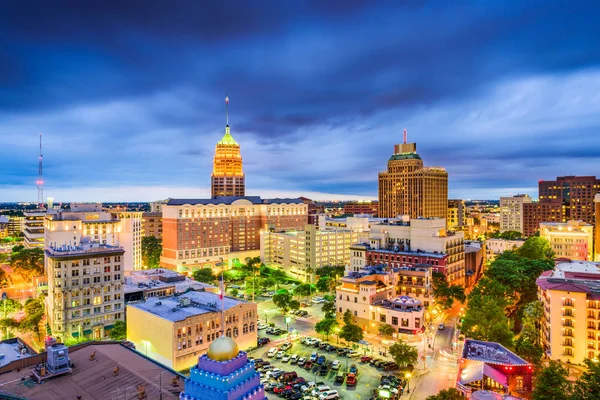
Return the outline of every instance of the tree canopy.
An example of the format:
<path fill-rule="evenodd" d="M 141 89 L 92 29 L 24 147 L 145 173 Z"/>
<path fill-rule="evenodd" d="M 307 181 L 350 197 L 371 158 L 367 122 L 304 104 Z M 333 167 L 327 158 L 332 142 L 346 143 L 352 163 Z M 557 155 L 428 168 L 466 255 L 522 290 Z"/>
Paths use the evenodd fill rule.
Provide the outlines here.
<path fill-rule="evenodd" d="M 339 337 L 349 342 L 357 342 L 363 339 L 363 331 L 359 326 L 354 324 L 354 316 L 350 310 L 346 310 L 343 316 L 344 325 L 339 333 Z"/>
<path fill-rule="evenodd" d="M 322 306 L 322 310 L 324 314 L 325 318 L 333 318 L 335 317 L 336 309 L 335 302 L 333 301 L 325 301 Z"/>
<path fill-rule="evenodd" d="M 388 324 L 380 324 L 378 328 L 380 334 L 384 335 L 385 336 L 392 336 L 396 331 L 396 329 L 390 325 Z"/>
<path fill-rule="evenodd" d="M 406 367 L 410 365 L 415 365 L 418 359 L 418 352 L 417 348 L 401 340 L 400 340 L 389 347 L 389 352 L 392 357 L 397 364 L 401 367 Z"/>
<path fill-rule="evenodd" d="M 114 324 L 112 329 L 110 331 L 109 335 L 111 339 L 116 340 L 125 340 L 127 332 L 126 331 L 126 323 L 125 321 L 117 320 Z"/>
<path fill-rule="evenodd" d="M 453 388 L 448 388 L 450 389 L 444 389 L 439 392 L 435 395 L 428 396 L 425 400 L 463 400 L 465 399 L 462 395 L 457 389 Z"/>
<path fill-rule="evenodd" d="M 567 399 L 570 391 L 570 384 L 568 380 L 568 373 L 566 369 L 562 367 L 560 363 L 555 361 L 550 361 L 549 365 L 537 372 L 534 382 L 534 389 L 532 393 L 532 400 L 548 400 Z"/>
<path fill-rule="evenodd" d="M 204 268 L 196 270 L 192 273 L 192 278 L 197 281 L 200 282 L 210 284 L 214 284 L 217 280 L 217 278 L 213 272 L 211 268 Z"/>
<path fill-rule="evenodd" d="M 325 266 L 318 268 L 315 270 L 315 274 L 320 277 L 331 277 L 335 278 L 343 276 L 345 272 L 345 266 L 341 265 L 337 266 Z"/>
<path fill-rule="evenodd" d="M 273 295 L 272 299 L 274 304 L 284 313 L 286 313 L 290 308 L 290 302 L 292 301 L 292 297 L 293 296 L 288 293 L 280 293 Z"/>
<path fill-rule="evenodd" d="M 337 327 L 338 323 L 336 319 L 334 318 L 326 318 L 316 323 L 315 327 L 315 331 L 319 333 L 320 334 L 325 336 L 327 341 L 330 334 L 334 332 L 335 327 Z"/>
<path fill-rule="evenodd" d="M 44 275 L 44 251 L 40 248 L 35 248 L 27 249 L 22 246 L 23 245 L 13 246 L 13 252 L 11 256 L 10 264 L 15 270 L 19 274 L 26 280 L 30 280 L 34 277 Z"/>
<path fill-rule="evenodd" d="M 550 260 L 554 258 L 554 254 L 548 241 L 545 239 L 538 236 L 530 236 L 520 248 L 516 251 L 520 256 L 528 258 L 532 260 Z"/>
<path fill-rule="evenodd" d="M 495 232 L 489 236 L 492 238 L 495 238 L 509 240 L 514 240 L 523 238 L 523 234 L 519 231 L 509 230 L 510 231 L 500 232 Z"/>
<path fill-rule="evenodd" d="M 142 238 L 142 260 L 143 264 L 149 268 L 158 268 L 160 265 L 160 258 L 162 251 L 162 241 L 154 236 L 146 236 Z"/>
<path fill-rule="evenodd" d="M 432 281 L 433 293 L 436 303 L 440 305 L 444 311 L 452 308 L 455 300 L 463 302 L 467 299 L 464 292 L 464 288 L 458 285 L 449 285 L 445 275 L 440 273 L 434 273 Z"/>

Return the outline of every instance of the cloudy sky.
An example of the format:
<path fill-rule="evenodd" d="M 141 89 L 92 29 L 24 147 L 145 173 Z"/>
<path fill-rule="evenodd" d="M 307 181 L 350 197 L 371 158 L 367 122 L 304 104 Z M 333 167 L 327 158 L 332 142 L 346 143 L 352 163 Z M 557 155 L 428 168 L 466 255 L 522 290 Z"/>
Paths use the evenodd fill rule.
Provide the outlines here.
<path fill-rule="evenodd" d="M 208 196 L 214 146 L 223 134 L 225 121 L 224 98 L 229 93 L 231 134 L 241 144 L 248 193 L 265 196 L 305 196 L 320 199 L 343 198 L 377 198 L 377 172 L 384 170 L 395 143 L 401 142 L 404 127 L 427 165 L 447 167 L 451 198 L 492 198 L 519 192 L 537 194 L 537 180 L 572 174 L 600 176 L 600 4 L 590 1 L 409 1 L 399 2 L 319 1 L 276 1 L 225 1 L 118 1 L 3 2 L 0 14 L 0 201 L 36 201 L 38 134 L 44 132 L 45 194 L 59 201 L 129 201 Z"/>

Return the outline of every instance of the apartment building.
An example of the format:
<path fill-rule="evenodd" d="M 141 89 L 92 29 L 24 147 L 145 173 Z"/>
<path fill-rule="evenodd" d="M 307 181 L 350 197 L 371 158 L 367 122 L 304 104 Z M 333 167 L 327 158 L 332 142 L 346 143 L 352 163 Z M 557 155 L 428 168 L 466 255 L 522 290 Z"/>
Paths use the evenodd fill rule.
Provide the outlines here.
<path fill-rule="evenodd" d="M 153 236 L 157 238 L 162 240 L 162 211 L 158 212 L 146 212 L 142 213 L 142 217 L 141 221 L 142 225 L 142 237 Z"/>
<path fill-rule="evenodd" d="M 136 301 L 146 300 L 152 297 L 163 297 L 183 293 L 189 290 L 206 291 L 216 292 L 217 287 L 196 281 L 184 275 L 168 269 L 158 268 L 154 269 L 133 271 L 124 279 L 124 289 L 125 303 Z"/>
<path fill-rule="evenodd" d="M 35 211 L 25 212 L 24 215 L 23 229 L 24 237 L 24 246 L 27 248 L 44 248 L 44 219 L 47 213 L 47 210 L 37 210 Z M 52 212 L 54 210 L 48 210 L 48 212 Z"/>
<path fill-rule="evenodd" d="M 300 231 L 274 232 L 267 229 L 260 232 L 261 246 L 260 244 L 261 260 L 266 264 L 283 269 L 292 276 L 305 282 L 312 282 L 314 278 L 314 272 L 317 268 L 327 265 L 347 265 L 350 261 L 350 246 L 359 240 L 359 231 L 329 227 L 325 229 L 318 229 L 313 225 L 308 224 Z"/>
<path fill-rule="evenodd" d="M 569 221 L 565 223 L 550 222 L 540 223 L 540 236 L 548 241 L 557 258 L 567 258 L 571 260 L 589 261 L 593 261 L 593 234 L 594 226 L 580 221 Z"/>
<path fill-rule="evenodd" d="M 565 222 L 564 216 L 565 214 L 563 204 L 558 200 L 552 199 L 542 202 L 540 201 L 523 204 L 523 230 L 521 231 L 525 237 L 534 236 L 539 230 L 541 222 Z"/>
<path fill-rule="evenodd" d="M 600 356 L 600 263 L 577 261 L 558 263 L 553 270 L 544 272 L 536 281 L 538 288 L 538 298 L 542 302 L 544 311 L 541 323 L 541 334 L 542 342 L 546 355 L 551 359 L 574 364 L 582 363 L 585 358 L 596 359 Z"/>
<path fill-rule="evenodd" d="M 517 231 L 523 233 L 524 227 L 524 204 L 532 202 L 532 198 L 525 194 L 521 194 L 510 197 L 500 197 L 500 232 L 511 231 Z"/>
<path fill-rule="evenodd" d="M 261 230 L 283 231 L 304 229 L 308 219 L 307 205 L 299 199 L 262 199 L 257 196 L 235 197 L 230 196 L 207 199 L 170 199 L 163 207 L 163 252 L 160 263 L 163 267 L 187 273 L 199 268 L 213 268 L 217 270 L 228 268 L 233 260 L 243 260 L 247 257 L 259 256 Z"/>
<path fill-rule="evenodd" d="M 182 295 L 163 298 L 150 298 L 144 302 L 127 304 L 127 339 L 135 344 L 137 350 L 155 360 L 176 370 L 186 369 L 197 363 L 198 357 L 207 351 L 209 344 L 224 333 L 225 335 L 234 339 L 241 350 L 257 346 L 257 304 L 228 297 L 223 298 L 224 320 L 225 326 L 221 327 L 221 301 L 218 294 L 200 291 L 190 291 Z"/>
<path fill-rule="evenodd" d="M 89 241 L 88 238 L 82 238 L 77 245 L 65 244 L 56 245 L 50 240 L 45 247 L 45 267 L 48 278 L 47 314 L 53 334 L 59 341 L 75 338 L 85 337 L 89 339 L 99 340 L 107 337 L 115 322 L 119 320 L 124 320 L 123 265 L 125 249 L 117 245 Z"/>
<path fill-rule="evenodd" d="M 379 204 L 378 201 L 358 201 L 354 202 L 348 202 L 344 204 L 344 214 L 354 215 L 359 214 L 367 214 L 377 216 Z"/>
<path fill-rule="evenodd" d="M 491 262 L 497 255 L 502 253 L 506 251 L 515 250 L 522 246 L 526 239 L 521 239 L 511 240 L 495 238 L 490 238 L 485 241 L 486 253 L 486 259 Z"/>

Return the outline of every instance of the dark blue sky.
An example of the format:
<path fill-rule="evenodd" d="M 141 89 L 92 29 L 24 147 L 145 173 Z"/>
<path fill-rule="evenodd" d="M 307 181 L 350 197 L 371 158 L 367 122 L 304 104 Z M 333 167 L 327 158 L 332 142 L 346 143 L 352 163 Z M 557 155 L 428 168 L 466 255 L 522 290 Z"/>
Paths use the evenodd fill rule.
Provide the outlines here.
<path fill-rule="evenodd" d="M 178 1 L 16 2 L 0 4 L 0 201 L 36 200 L 37 134 L 44 132 L 46 194 L 59 200 L 150 200 L 171 197 L 207 197 L 215 142 L 224 134 L 224 94 L 230 94 L 230 123 L 233 135 L 242 147 L 248 194 L 304 196 L 319 198 L 377 196 L 377 172 L 384 170 L 395 143 L 400 143 L 404 127 L 427 165 L 446 166 L 450 175 L 450 196 L 468 198 L 493 198 L 521 191 L 536 195 L 537 180 L 568 174 L 600 175 L 600 4 L 590 1 L 414 1 L 396 2 L 320 1 L 226 2 Z"/>

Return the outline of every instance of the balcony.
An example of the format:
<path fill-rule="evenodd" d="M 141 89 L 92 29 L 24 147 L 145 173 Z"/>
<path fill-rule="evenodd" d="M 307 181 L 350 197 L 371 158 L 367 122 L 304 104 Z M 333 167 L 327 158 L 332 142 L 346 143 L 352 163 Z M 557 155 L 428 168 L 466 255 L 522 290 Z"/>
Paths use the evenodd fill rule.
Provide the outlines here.
<path fill-rule="evenodd" d="M 574 348 L 574 344 L 573 341 L 565 341 L 567 342 L 563 342 L 562 346 L 565 347 L 567 347 Z"/>
<path fill-rule="evenodd" d="M 562 322 L 562 326 L 567 327 L 574 327 L 574 325 L 572 321 L 572 320 L 568 319 L 570 320 L 565 320 Z"/>
<path fill-rule="evenodd" d="M 573 332 L 569 331 L 566 331 L 562 333 L 562 336 L 567 337 L 574 337 L 574 336 Z"/>
<path fill-rule="evenodd" d="M 562 311 L 562 316 L 569 317 L 574 317 L 573 310 L 569 309 L 565 310 Z"/>

